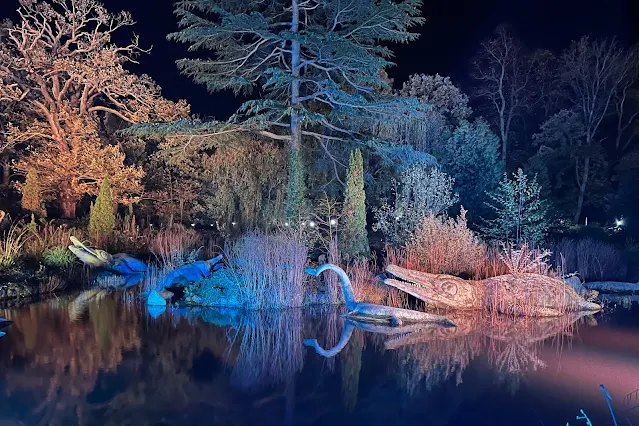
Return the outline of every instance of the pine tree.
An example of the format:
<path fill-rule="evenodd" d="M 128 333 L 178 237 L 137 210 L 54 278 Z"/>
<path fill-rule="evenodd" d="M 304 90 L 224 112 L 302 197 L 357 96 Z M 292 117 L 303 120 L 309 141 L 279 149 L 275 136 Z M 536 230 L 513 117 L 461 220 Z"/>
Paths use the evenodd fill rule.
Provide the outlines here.
<path fill-rule="evenodd" d="M 486 214 L 486 193 L 496 188 L 504 172 L 503 165 L 499 157 L 500 150 L 499 139 L 490 129 L 488 123 L 481 118 L 473 122 L 463 121 L 453 132 L 440 151 L 434 153 L 440 162 L 444 171 L 455 179 L 455 189 L 458 193 L 461 205 L 469 210 L 471 220 L 477 222 L 478 218 Z"/>
<path fill-rule="evenodd" d="M 42 217 L 46 217 L 46 211 L 43 204 L 42 193 L 36 170 L 32 168 L 28 171 L 25 184 L 21 187 L 22 195 L 22 199 L 21 204 L 23 209 L 31 212 Z"/>
<path fill-rule="evenodd" d="M 342 217 L 343 223 L 343 229 L 340 240 L 341 254 L 346 258 L 355 259 L 368 256 L 369 252 L 369 245 L 367 237 L 366 222 L 366 210 L 364 184 L 363 174 L 364 174 L 361 151 L 358 149 L 350 153 L 350 158 L 345 190 L 345 198 Z"/>
<path fill-rule="evenodd" d="M 484 221 L 483 232 L 490 238 L 518 245 L 526 241 L 533 244 L 541 242 L 545 236 L 549 226 L 547 203 L 540 198 L 541 188 L 537 182 L 536 175 L 531 182 L 521 169 L 517 170 L 512 180 L 505 174 L 497 189 L 488 195 L 491 201 L 486 204 L 494 211 L 495 217 Z"/>
<path fill-rule="evenodd" d="M 113 198 L 110 184 L 108 176 L 102 181 L 98 195 L 91 207 L 89 228 L 92 236 L 99 239 L 112 233 L 115 228 L 115 220 L 116 220 L 113 207 Z"/>
<path fill-rule="evenodd" d="M 326 1 L 276 0 L 257 2 L 242 0 L 182 0 L 177 3 L 175 12 L 179 19 L 180 31 L 169 35 L 169 39 L 189 44 L 191 51 L 212 50 L 216 59 L 181 59 L 176 63 L 182 72 L 211 91 L 233 90 L 237 93 L 260 90 L 261 98 L 244 102 L 230 123 L 274 139 L 286 141 L 289 149 L 289 183 L 287 191 L 287 215 L 295 218 L 299 213 L 305 192 L 301 149 L 307 139 L 342 141 L 356 139 L 373 143 L 375 139 L 372 123 L 393 120 L 419 110 L 419 102 L 391 96 L 388 80 L 383 78 L 383 70 L 392 64 L 389 59 L 393 55 L 386 43 L 412 41 L 418 36 L 409 30 L 424 21 L 420 16 L 421 0 L 401 0 L 391 1 L 361 0 L 353 3 L 330 0 Z"/>

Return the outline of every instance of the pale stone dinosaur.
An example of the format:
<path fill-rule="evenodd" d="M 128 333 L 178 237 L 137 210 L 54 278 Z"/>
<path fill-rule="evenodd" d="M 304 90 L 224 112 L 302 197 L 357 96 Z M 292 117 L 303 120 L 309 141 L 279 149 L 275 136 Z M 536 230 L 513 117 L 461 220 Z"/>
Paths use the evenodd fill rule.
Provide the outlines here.
<path fill-rule="evenodd" d="M 395 325 L 400 325 L 406 322 L 431 322 L 440 324 L 446 326 L 454 326 L 453 322 L 442 316 L 429 313 L 412 310 L 367 303 L 363 303 L 355 301 L 355 294 L 350 280 L 345 272 L 337 266 L 332 264 L 325 264 L 315 269 L 309 268 L 305 269 L 305 272 L 314 276 L 318 276 L 323 272 L 328 270 L 333 271 L 337 274 L 340 279 L 345 300 L 349 311 L 346 315 L 346 317 L 362 321 L 370 321 L 391 323 Z"/>
<path fill-rule="evenodd" d="M 492 310 L 507 314 L 537 316 L 559 316 L 569 312 L 590 311 L 594 312 L 602 309 L 599 304 L 586 301 L 570 286 L 558 279 L 538 274 L 527 273 L 503 275 L 476 281 L 465 280 L 451 275 L 433 274 L 405 269 L 395 265 L 389 265 L 385 270 L 395 278 L 385 278 L 384 283 L 409 294 L 425 302 L 428 307 L 461 310 Z"/>

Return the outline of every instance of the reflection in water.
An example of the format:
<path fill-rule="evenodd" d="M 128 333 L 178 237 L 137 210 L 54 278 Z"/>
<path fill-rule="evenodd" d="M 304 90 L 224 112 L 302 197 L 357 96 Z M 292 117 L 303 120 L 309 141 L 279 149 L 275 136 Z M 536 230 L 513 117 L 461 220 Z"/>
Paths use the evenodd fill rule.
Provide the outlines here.
<path fill-rule="evenodd" d="M 153 315 L 130 293 L 111 294 L 87 293 L 79 299 L 58 299 L 17 310 L 0 310 L 0 315 L 15 322 L 0 341 L 0 421 L 53 425 L 202 424 L 238 425 L 261 424 L 396 424 L 402 413 L 415 421 L 404 424 L 469 424 L 459 409 L 464 401 L 481 401 L 481 393 L 499 391 L 504 380 L 510 389 L 528 387 L 512 397 L 526 400 L 527 388 L 555 387 L 557 374 L 575 374 L 584 362 L 579 356 L 592 334 L 599 342 L 620 331 L 596 327 L 593 318 L 576 316 L 555 318 L 513 320 L 508 318 L 457 315 L 455 328 L 441 328 L 431 324 L 390 327 L 344 320 L 337 311 L 310 311 L 294 310 L 246 313 L 228 309 L 172 309 Z M 547 412 L 548 424 L 564 424 L 577 410 L 571 406 L 560 412 L 550 404 L 546 410 L 536 407 L 536 412 Z M 615 401 L 638 387 L 618 379 L 626 387 L 620 390 L 617 383 L 606 383 Z M 600 350 L 600 365 L 610 365 L 620 360 Z M 571 380 L 560 382 L 564 396 L 577 392 Z M 627 343 L 622 350 L 636 357 L 639 349 Z M 637 333 L 626 331 L 625 341 L 636 339 Z M 570 371 L 561 370 L 563 364 L 572 363 Z M 595 371 L 590 380 L 601 380 Z M 513 411 L 512 420 L 521 415 Z M 579 329 L 579 341 L 573 339 Z"/>

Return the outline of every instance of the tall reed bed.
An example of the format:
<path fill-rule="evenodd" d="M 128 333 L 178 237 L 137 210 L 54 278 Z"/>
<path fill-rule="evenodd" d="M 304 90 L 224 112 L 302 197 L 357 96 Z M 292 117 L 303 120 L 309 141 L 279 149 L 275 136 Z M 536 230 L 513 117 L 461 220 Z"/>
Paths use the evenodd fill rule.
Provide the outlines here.
<path fill-rule="evenodd" d="M 588 238 L 578 240 L 574 239 L 565 238 L 556 243 L 553 249 L 554 254 L 553 261 L 555 267 L 562 270 L 567 273 L 576 272 L 586 281 L 610 280 L 615 280 L 622 281 L 627 279 L 627 266 L 620 251 L 612 244 Z"/>
<path fill-rule="evenodd" d="M 246 303 L 245 308 L 250 309 L 281 308 L 302 306 L 304 299 L 306 276 L 304 269 L 307 260 L 308 248 L 303 240 L 296 236 L 285 233 L 279 233 L 270 235 L 255 231 L 247 234 L 227 246 L 226 250 L 226 256 L 230 266 L 234 272 L 233 276 Z"/>
<path fill-rule="evenodd" d="M 181 227 L 174 227 L 172 228 L 160 230 L 150 241 L 151 252 L 155 255 L 156 259 L 163 265 L 175 268 L 187 263 L 197 260 L 199 248 L 201 247 L 202 241 L 201 236 L 193 230 L 188 230 Z"/>
<path fill-rule="evenodd" d="M 74 236 L 82 240 L 86 233 L 78 229 L 64 225 L 56 225 L 51 221 L 42 221 L 38 224 L 32 220 L 30 224 L 22 225 L 29 233 L 24 246 L 24 254 L 38 258 L 43 257 L 44 253 L 53 249 L 65 249 L 70 243 L 70 236 Z"/>

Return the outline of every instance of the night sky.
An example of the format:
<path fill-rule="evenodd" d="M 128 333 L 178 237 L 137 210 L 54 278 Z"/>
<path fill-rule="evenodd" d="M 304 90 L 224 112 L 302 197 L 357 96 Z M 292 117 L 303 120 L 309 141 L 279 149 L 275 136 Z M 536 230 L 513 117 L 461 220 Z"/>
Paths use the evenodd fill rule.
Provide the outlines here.
<path fill-rule="evenodd" d="M 606 37 L 616 36 L 621 43 L 628 44 L 639 42 L 639 0 L 425 0 L 422 12 L 427 21 L 419 30 L 421 35 L 418 41 L 403 45 L 392 46 L 396 54 L 396 65 L 389 73 L 398 87 L 409 75 L 416 73 L 439 74 L 450 77 L 463 88 L 468 85 L 469 62 L 480 41 L 490 36 L 494 28 L 501 23 L 509 24 L 514 34 L 532 48 L 560 49 L 581 36 Z M 142 47 L 153 46 L 152 53 L 140 57 L 140 65 L 133 68 L 137 72 L 150 74 L 160 85 L 166 97 L 175 100 L 185 97 L 191 104 L 194 112 L 203 116 L 225 119 L 242 103 L 230 93 L 207 94 L 203 87 L 194 84 L 177 72 L 174 61 L 187 55 L 186 46 L 165 40 L 166 34 L 177 29 L 171 0 L 103 0 L 109 11 L 128 10 L 137 22 L 132 31 L 140 35 Z M 18 0 L 0 0 L 0 18 L 15 18 L 15 10 L 18 6 Z M 120 34 L 122 43 L 127 42 L 131 34 L 124 30 Z"/>

